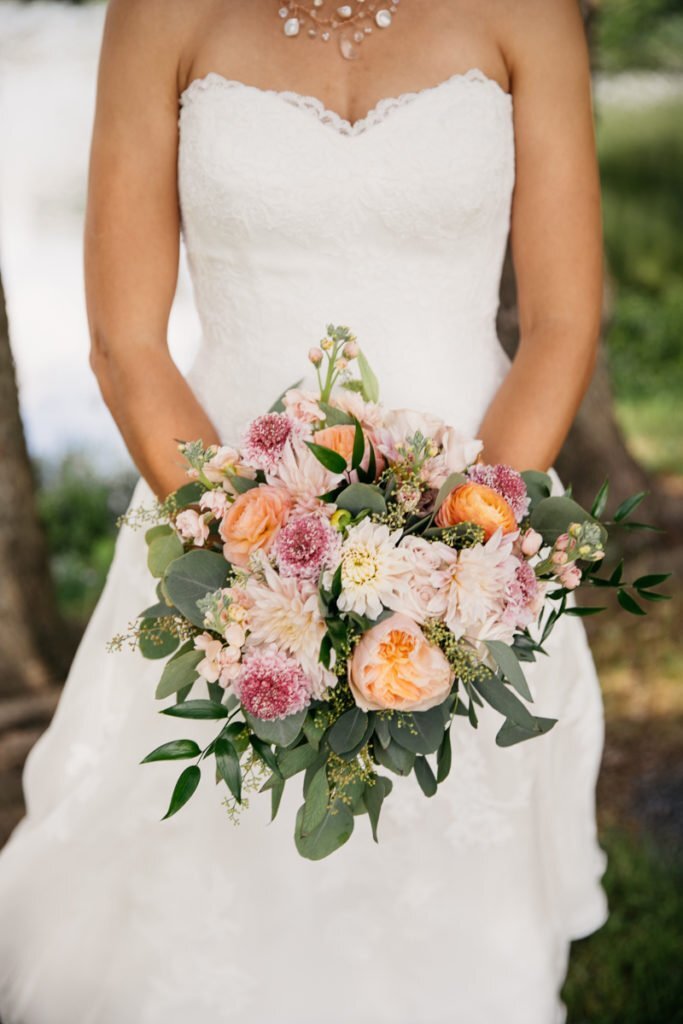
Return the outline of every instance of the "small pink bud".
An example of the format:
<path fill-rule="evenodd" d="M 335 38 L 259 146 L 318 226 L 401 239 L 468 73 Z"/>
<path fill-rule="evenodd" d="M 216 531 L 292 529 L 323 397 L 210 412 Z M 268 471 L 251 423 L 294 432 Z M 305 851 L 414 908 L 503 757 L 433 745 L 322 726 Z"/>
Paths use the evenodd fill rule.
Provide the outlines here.
<path fill-rule="evenodd" d="M 560 581 L 565 588 L 572 590 L 578 587 L 581 582 L 582 577 L 581 570 L 574 565 L 572 565 L 560 574 Z"/>
<path fill-rule="evenodd" d="M 568 546 L 570 537 L 568 533 L 564 533 L 558 537 L 556 541 L 554 546 L 556 551 L 564 551 Z"/>
<path fill-rule="evenodd" d="M 344 356 L 348 359 L 353 359 L 357 357 L 360 350 L 357 342 L 353 341 L 347 341 L 343 347 L 343 352 Z"/>
<path fill-rule="evenodd" d="M 557 550 L 552 553 L 551 560 L 555 565 L 561 566 L 566 564 L 568 560 L 567 554 L 562 550 Z"/>
<path fill-rule="evenodd" d="M 340 356 L 335 362 L 335 368 L 339 371 L 345 370 L 348 366 L 348 360 Z"/>
<path fill-rule="evenodd" d="M 309 349 L 308 356 L 309 360 L 312 364 L 316 366 L 320 365 L 323 359 L 323 354 L 322 350 L 318 347 L 313 347 Z"/>
<path fill-rule="evenodd" d="M 526 557 L 530 557 L 538 553 L 543 542 L 542 535 L 530 527 L 523 535 L 521 543 L 521 551 Z"/>

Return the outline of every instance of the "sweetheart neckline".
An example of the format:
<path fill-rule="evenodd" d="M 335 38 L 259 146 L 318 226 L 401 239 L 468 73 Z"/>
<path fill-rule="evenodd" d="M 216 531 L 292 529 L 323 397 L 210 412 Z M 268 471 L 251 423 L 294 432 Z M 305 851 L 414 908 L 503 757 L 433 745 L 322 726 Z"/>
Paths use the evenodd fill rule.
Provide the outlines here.
<path fill-rule="evenodd" d="M 290 90 L 264 88 L 231 78 L 214 71 L 193 79 L 179 95 L 179 103 L 182 108 L 192 97 L 214 85 L 241 90 L 262 96 L 273 97 L 286 104 L 309 111 L 324 125 L 328 126 L 341 135 L 353 137 L 365 134 L 369 129 L 382 122 L 390 110 L 407 105 L 426 96 L 442 91 L 448 86 L 459 83 L 475 83 L 488 87 L 512 109 L 513 94 L 505 90 L 497 80 L 487 75 L 479 67 L 473 67 L 463 72 L 456 72 L 436 84 L 417 90 L 404 92 L 394 96 L 383 97 L 374 104 L 362 118 L 350 121 L 328 107 L 317 97 Z"/>

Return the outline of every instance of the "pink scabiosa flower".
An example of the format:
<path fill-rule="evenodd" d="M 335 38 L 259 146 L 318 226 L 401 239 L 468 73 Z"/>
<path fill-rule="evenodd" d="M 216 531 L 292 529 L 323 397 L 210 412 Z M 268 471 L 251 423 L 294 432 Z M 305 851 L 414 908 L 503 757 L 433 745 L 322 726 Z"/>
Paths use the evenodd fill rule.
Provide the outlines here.
<path fill-rule="evenodd" d="M 514 574 L 509 580 L 505 589 L 506 604 L 502 618 L 505 623 L 516 626 L 525 626 L 530 624 L 535 617 L 539 587 L 535 572 L 527 561 L 518 559 Z"/>
<path fill-rule="evenodd" d="M 480 463 L 472 466 L 468 469 L 468 477 L 472 481 L 489 487 L 503 497 L 511 507 L 517 522 L 521 522 L 528 510 L 530 501 L 524 481 L 520 473 L 505 464 L 491 465 Z"/>
<path fill-rule="evenodd" d="M 282 457 L 284 449 L 291 437 L 294 429 L 294 421 L 284 413 L 273 412 L 259 416 L 250 422 L 243 435 L 241 447 L 243 458 L 247 463 L 255 468 L 270 472 L 275 471 Z"/>
<path fill-rule="evenodd" d="M 275 557 L 280 573 L 284 576 L 292 576 L 298 579 L 318 579 L 323 568 L 331 567 L 338 558 L 341 542 L 340 533 L 330 525 L 329 520 L 321 514 L 314 513 L 303 515 L 288 522 L 278 534 L 274 548 Z"/>
<path fill-rule="evenodd" d="M 255 717 L 266 721 L 285 718 L 306 708 L 312 696 L 310 683 L 301 666 L 295 659 L 287 656 L 274 646 L 256 650 L 245 658 L 241 670 L 233 682 L 233 689 L 247 712 Z"/>

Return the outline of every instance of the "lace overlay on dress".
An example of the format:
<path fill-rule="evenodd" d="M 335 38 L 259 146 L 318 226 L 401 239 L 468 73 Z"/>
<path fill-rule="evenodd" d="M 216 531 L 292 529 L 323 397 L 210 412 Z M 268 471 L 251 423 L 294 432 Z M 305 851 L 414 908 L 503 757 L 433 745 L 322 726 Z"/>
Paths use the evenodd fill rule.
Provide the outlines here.
<path fill-rule="evenodd" d="M 472 68 L 464 72 L 454 74 L 434 85 L 417 90 L 404 92 L 396 96 L 382 98 L 362 117 L 352 122 L 325 106 L 319 98 L 289 90 L 266 89 L 226 77 L 214 71 L 191 82 L 181 95 L 180 102 L 185 105 L 198 91 L 214 87 L 229 89 L 254 90 L 266 96 L 275 97 L 295 107 L 309 112 L 313 117 L 340 134 L 350 136 L 356 136 L 383 122 L 391 112 L 422 97 L 457 83 L 476 83 L 489 89 L 496 90 L 512 104 L 512 96 L 503 89 L 497 81 L 486 75 L 478 68 Z"/>

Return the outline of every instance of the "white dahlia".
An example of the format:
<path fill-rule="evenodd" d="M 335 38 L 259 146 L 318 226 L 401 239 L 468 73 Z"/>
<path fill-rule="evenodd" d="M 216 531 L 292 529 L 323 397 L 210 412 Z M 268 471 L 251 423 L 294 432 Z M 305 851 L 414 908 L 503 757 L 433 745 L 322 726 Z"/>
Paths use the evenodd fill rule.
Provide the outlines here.
<path fill-rule="evenodd" d="M 284 485 L 293 500 L 295 513 L 321 511 L 331 514 L 336 506 L 321 503 L 318 496 L 332 489 L 342 478 L 342 474 L 335 474 L 324 467 L 307 447 L 300 443 L 288 444 L 274 473 L 266 473 L 268 483 Z"/>
<path fill-rule="evenodd" d="M 342 588 L 338 603 L 339 610 L 352 611 L 373 619 L 379 616 L 384 606 L 393 610 L 401 610 L 407 591 L 409 566 L 398 544 L 402 530 L 390 531 L 385 524 L 377 524 L 366 518 L 349 530 L 341 550 L 341 578 Z"/>
<path fill-rule="evenodd" d="M 326 631 L 326 626 L 320 614 L 317 586 L 313 581 L 280 576 L 266 559 L 262 559 L 263 575 L 261 579 L 256 575 L 250 578 L 245 585 L 246 594 L 250 603 L 248 647 L 274 644 L 280 650 L 294 657 L 300 664 L 304 672 L 311 682 L 314 696 L 319 698 L 326 688 L 336 685 L 336 676 L 322 665 L 318 659 L 321 641 Z"/>

